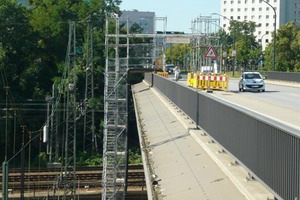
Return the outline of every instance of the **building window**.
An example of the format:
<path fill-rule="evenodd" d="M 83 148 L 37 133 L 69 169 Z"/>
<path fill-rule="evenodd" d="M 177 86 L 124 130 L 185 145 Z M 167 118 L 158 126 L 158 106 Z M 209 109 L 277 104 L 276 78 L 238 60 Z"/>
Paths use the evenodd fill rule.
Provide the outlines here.
<path fill-rule="evenodd" d="M 250 9 L 253 11 L 255 11 L 255 8 Z"/>
<path fill-rule="evenodd" d="M 240 20 L 240 16 L 237 16 L 237 19 Z"/>
<path fill-rule="evenodd" d="M 269 11 L 270 8 L 268 7 L 266 7 L 266 11 Z"/>
<path fill-rule="evenodd" d="M 244 8 L 244 11 L 247 11 L 248 9 L 249 8 Z"/>
<path fill-rule="evenodd" d="M 262 17 L 263 16 L 259 15 L 258 19 L 261 19 Z"/>
<path fill-rule="evenodd" d="M 223 12 L 226 12 L 227 11 L 226 7 L 224 10 L 223 8 Z"/>
<path fill-rule="evenodd" d="M 266 19 L 269 19 L 269 15 L 266 15 Z"/>
<path fill-rule="evenodd" d="M 235 10 L 232 8 L 229 10 L 232 12 Z"/>
<path fill-rule="evenodd" d="M 254 20 L 255 18 L 254 14 L 253 16 L 252 14 L 251 19 Z"/>
<path fill-rule="evenodd" d="M 223 4 L 225 5 L 227 2 L 228 1 L 224 1 Z"/>
<path fill-rule="evenodd" d="M 231 4 L 234 4 L 234 1 L 231 1 Z"/>
<path fill-rule="evenodd" d="M 244 16 L 244 20 L 247 20 L 247 16 Z"/>
<path fill-rule="evenodd" d="M 252 0 L 252 3 L 255 3 L 255 0 Z"/>
<path fill-rule="evenodd" d="M 266 27 L 269 27 L 269 23 L 266 23 Z"/>
<path fill-rule="evenodd" d="M 238 0 L 238 4 L 242 3 L 241 2 L 241 0 Z"/>
<path fill-rule="evenodd" d="M 262 8 L 260 6 L 259 11 L 262 11 Z"/>
<path fill-rule="evenodd" d="M 267 39 L 264 41 L 267 43 L 269 43 L 269 40 Z"/>
<path fill-rule="evenodd" d="M 245 0 L 245 4 L 246 4 L 248 0 Z"/>
<path fill-rule="evenodd" d="M 238 10 L 239 13 L 241 9 L 240 8 L 236 9 Z"/>
<path fill-rule="evenodd" d="M 258 35 L 261 35 L 261 31 L 258 31 Z"/>

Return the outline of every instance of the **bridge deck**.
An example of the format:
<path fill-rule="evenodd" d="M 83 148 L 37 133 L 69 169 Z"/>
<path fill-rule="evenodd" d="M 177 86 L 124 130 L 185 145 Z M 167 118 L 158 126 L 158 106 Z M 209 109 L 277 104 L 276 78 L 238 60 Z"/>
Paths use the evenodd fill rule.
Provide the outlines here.
<path fill-rule="evenodd" d="M 189 118 L 188 118 L 162 96 L 153 88 L 149 88 L 145 83 L 139 83 L 132 87 L 134 95 L 137 117 L 139 121 L 140 131 L 140 138 L 144 139 L 141 146 L 144 152 L 149 158 L 149 165 L 144 163 L 145 172 L 151 173 L 147 176 L 156 175 L 151 181 L 155 180 L 159 184 L 154 187 L 157 194 L 164 199 L 170 199 L 174 200 L 179 199 L 214 199 L 212 200 L 225 199 L 273 199 L 273 197 L 259 182 L 254 180 L 246 181 L 247 172 L 240 165 L 229 165 L 234 160 L 225 152 L 218 153 L 219 148 L 216 143 L 210 143 L 210 138 L 202 134 L 201 130 L 194 130 L 195 126 Z"/>

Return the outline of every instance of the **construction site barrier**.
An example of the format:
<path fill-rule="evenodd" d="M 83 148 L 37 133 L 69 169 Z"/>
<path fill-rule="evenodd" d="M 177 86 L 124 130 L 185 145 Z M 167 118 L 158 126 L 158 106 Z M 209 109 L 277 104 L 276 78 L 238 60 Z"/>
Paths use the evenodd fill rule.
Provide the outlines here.
<path fill-rule="evenodd" d="M 212 74 L 206 74 L 188 73 L 188 75 L 187 82 L 188 86 L 198 89 L 206 90 L 210 89 L 211 90 L 228 90 L 228 77 L 226 74 L 222 75 Z"/>
<path fill-rule="evenodd" d="M 157 72 L 157 76 L 158 75 L 168 78 L 168 72 Z"/>

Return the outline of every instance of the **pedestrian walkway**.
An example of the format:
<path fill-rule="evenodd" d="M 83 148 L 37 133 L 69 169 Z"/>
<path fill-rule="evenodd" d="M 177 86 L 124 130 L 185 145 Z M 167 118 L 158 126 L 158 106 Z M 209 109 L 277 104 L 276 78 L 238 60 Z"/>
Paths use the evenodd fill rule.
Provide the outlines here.
<path fill-rule="evenodd" d="M 132 89 L 135 103 L 141 147 L 143 156 L 146 179 L 148 192 L 152 187 L 155 191 L 153 195 L 148 193 L 148 198 L 153 200 L 153 196 L 166 200 L 183 200 L 181 199 L 198 200 L 206 199 L 215 200 L 222 200 L 226 199 L 239 200 L 247 199 L 260 200 L 273 199 L 273 195 L 266 190 L 259 182 L 248 177 L 247 171 L 241 166 L 233 161 L 235 160 L 228 153 L 221 151 L 219 146 L 200 130 L 196 129 L 196 125 L 192 121 L 155 89 L 150 87 L 144 82 L 132 86 Z"/>

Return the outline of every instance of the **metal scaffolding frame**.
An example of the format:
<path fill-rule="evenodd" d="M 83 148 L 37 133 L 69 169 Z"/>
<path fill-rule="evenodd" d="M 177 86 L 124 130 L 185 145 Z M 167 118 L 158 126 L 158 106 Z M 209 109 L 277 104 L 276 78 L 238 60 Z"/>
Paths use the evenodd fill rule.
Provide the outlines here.
<path fill-rule="evenodd" d="M 200 71 L 200 67 L 203 66 L 210 66 L 212 61 L 204 56 L 209 47 L 212 47 L 216 49 L 219 49 L 220 47 L 218 31 L 219 27 L 219 19 L 212 18 L 211 16 L 199 16 L 194 21 L 193 19 L 191 24 L 192 34 L 202 35 L 200 37 L 196 37 L 191 40 L 191 54 L 192 58 L 191 71 L 195 72 Z M 222 64 L 221 60 L 221 56 L 219 56 L 220 61 L 219 62 L 220 66 Z M 219 54 L 222 55 L 222 49 Z"/>
<path fill-rule="evenodd" d="M 199 41 L 204 41 L 207 43 L 199 45 L 204 45 L 208 46 L 207 42 L 208 40 L 210 45 L 219 37 L 202 34 L 166 34 L 166 31 L 162 34 L 141 34 L 129 33 L 128 21 L 127 24 L 127 34 L 120 34 L 119 19 L 118 15 L 113 15 L 106 18 L 105 43 L 105 55 L 106 59 L 105 74 L 104 99 L 104 119 L 103 152 L 102 199 L 125 199 L 127 187 L 128 150 L 127 144 L 128 136 L 128 97 L 130 88 L 127 79 L 132 68 L 140 67 L 140 71 L 144 71 L 147 67 L 152 68 L 154 58 L 162 55 L 165 59 L 165 51 L 167 43 L 192 43 L 194 40 Z M 109 27 L 115 26 L 114 33 L 109 33 Z M 151 60 L 151 66 L 148 65 Z M 161 21 L 161 18 L 156 19 Z"/>

